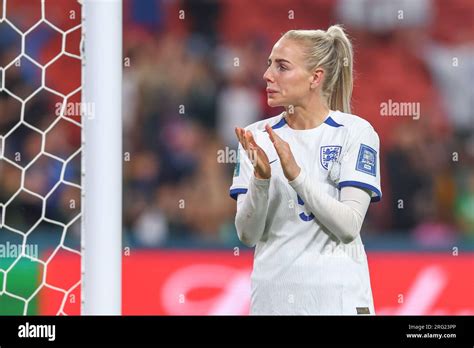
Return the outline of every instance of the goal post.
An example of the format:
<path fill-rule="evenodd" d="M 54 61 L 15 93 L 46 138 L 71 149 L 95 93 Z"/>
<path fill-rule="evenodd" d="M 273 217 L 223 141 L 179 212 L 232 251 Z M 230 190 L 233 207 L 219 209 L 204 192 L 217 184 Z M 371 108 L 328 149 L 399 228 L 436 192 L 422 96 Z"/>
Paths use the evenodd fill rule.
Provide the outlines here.
<path fill-rule="evenodd" d="M 121 109 L 122 97 L 122 0 L 39 0 L 35 1 L 13 0 L 0 0 L 0 162 L 0 315 L 40 314 L 55 315 L 121 315 L 122 195 L 122 124 Z"/>
<path fill-rule="evenodd" d="M 121 315 L 122 251 L 122 0 L 82 0 L 83 58 L 82 67 L 83 91 L 82 97 L 84 109 L 92 111 L 82 117 L 83 126 L 82 135 L 83 146 L 82 169 L 82 198 L 83 202 L 82 241 L 82 303 L 81 314 L 86 315 Z"/>

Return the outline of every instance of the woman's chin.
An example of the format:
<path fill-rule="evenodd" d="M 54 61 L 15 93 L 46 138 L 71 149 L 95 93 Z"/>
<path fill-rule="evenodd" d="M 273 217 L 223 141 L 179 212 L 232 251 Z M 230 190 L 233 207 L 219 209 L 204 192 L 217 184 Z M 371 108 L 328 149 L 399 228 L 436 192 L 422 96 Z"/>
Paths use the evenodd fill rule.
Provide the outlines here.
<path fill-rule="evenodd" d="M 280 102 L 279 104 L 275 99 L 271 98 L 267 98 L 267 102 L 268 106 L 273 107 L 275 107 L 282 106 Z"/>

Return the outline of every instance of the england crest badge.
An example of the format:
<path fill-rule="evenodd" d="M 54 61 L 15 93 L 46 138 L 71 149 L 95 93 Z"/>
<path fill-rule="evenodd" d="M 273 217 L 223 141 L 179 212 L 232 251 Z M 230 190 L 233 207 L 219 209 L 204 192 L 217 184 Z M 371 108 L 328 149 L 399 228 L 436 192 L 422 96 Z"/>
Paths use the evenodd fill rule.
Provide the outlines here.
<path fill-rule="evenodd" d="M 330 162 L 337 161 L 341 152 L 341 146 L 331 145 L 327 146 L 321 146 L 320 149 L 320 162 L 323 168 L 327 170 L 328 170 L 328 166 Z"/>

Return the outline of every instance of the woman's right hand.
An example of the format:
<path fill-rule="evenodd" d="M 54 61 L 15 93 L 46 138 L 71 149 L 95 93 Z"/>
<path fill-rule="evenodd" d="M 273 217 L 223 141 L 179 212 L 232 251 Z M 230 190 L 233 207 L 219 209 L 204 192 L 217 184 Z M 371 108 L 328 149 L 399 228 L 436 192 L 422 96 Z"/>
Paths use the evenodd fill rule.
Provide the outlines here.
<path fill-rule="evenodd" d="M 254 167 L 254 174 L 256 178 L 261 179 L 269 179 L 271 176 L 271 168 L 268 157 L 264 151 L 255 141 L 251 132 L 247 131 L 242 128 L 236 127 L 235 132 L 240 143 L 246 152 L 248 156 Z"/>

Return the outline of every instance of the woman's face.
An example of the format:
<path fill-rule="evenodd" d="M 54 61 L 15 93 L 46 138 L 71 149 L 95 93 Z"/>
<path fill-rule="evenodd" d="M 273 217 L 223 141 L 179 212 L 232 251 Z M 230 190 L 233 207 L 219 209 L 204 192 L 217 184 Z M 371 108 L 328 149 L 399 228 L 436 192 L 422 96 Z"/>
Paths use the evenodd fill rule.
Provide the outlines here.
<path fill-rule="evenodd" d="M 280 39 L 274 46 L 268 61 L 268 67 L 263 77 L 267 84 L 267 102 L 270 107 L 283 106 L 299 106 L 305 98 L 309 96 L 312 76 L 305 66 L 303 51 L 301 47 L 297 42 L 287 39 Z"/>

